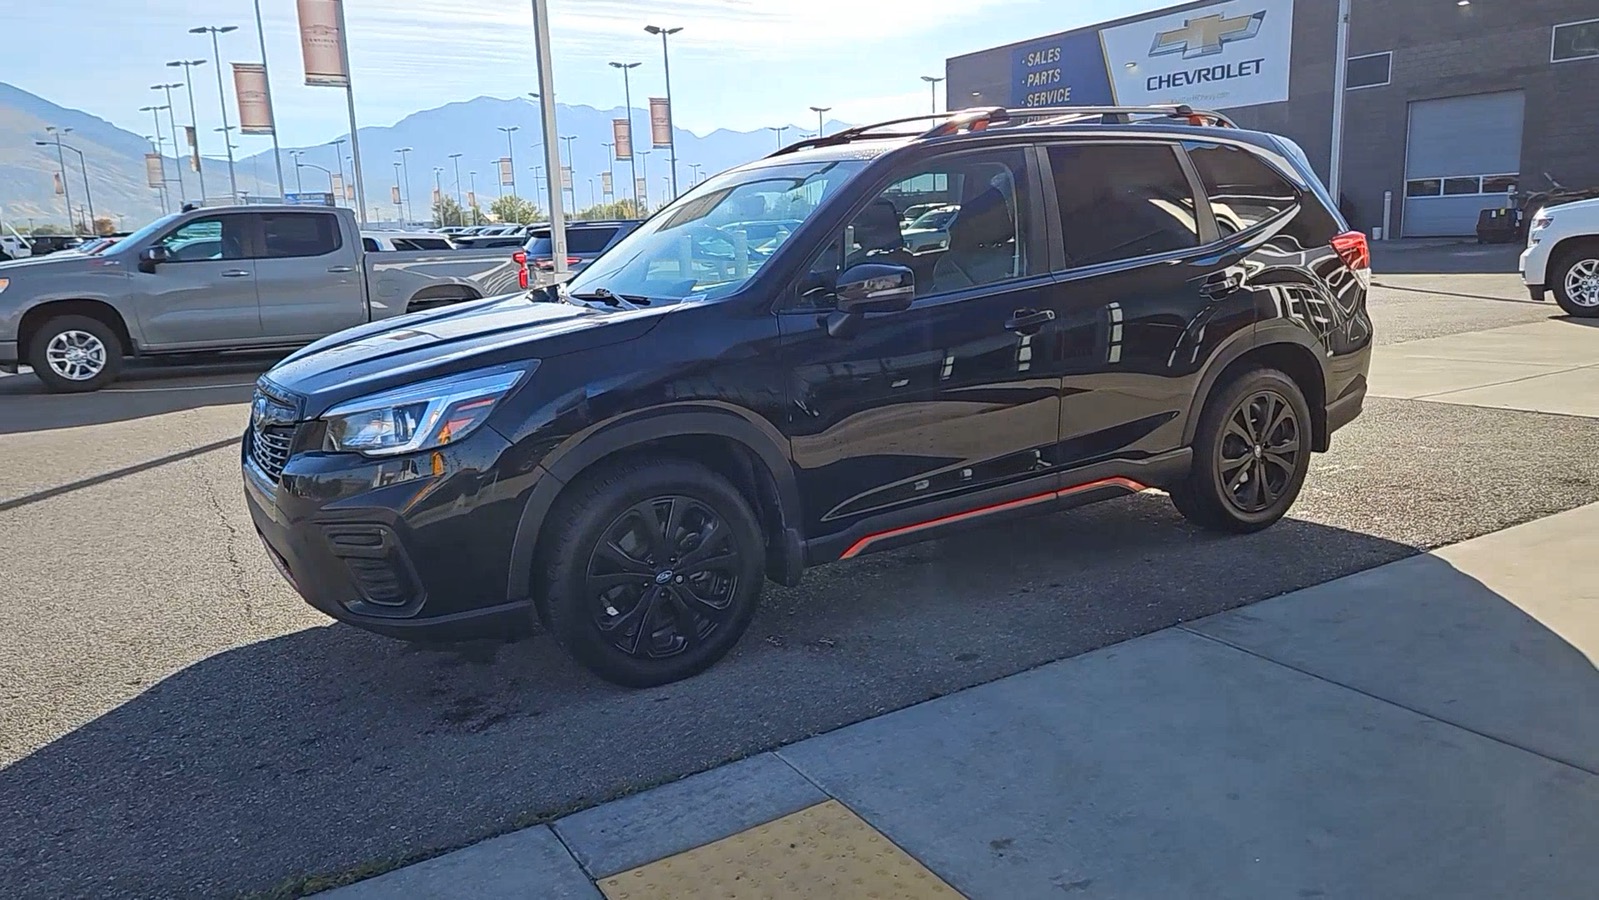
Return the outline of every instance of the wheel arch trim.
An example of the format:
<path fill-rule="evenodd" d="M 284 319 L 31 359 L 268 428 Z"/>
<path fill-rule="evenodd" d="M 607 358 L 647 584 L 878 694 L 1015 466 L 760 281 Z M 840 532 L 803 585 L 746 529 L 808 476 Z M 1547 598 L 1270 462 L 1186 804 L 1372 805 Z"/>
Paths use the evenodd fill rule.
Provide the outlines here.
<path fill-rule="evenodd" d="M 1285 319 L 1275 319 L 1260 322 L 1229 337 L 1212 355 L 1202 375 L 1184 420 L 1182 446 L 1189 446 L 1194 441 L 1202 411 L 1217 387 L 1223 373 L 1234 363 L 1252 352 L 1274 346 L 1296 347 L 1313 359 L 1322 379 L 1321 390 L 1324 408 L 1328 399 L 1328 364 L 1323 354 L 1318 351 L 1320 345 L 1313 334 Z M 1312 408 L 1312 418 L 1319 421 L 1324 418 L 1325 409 L 1319 410 Z M 1326 440 L 1326 435 L 1318 433 L 1316 439 L 1318 446 Z"/>

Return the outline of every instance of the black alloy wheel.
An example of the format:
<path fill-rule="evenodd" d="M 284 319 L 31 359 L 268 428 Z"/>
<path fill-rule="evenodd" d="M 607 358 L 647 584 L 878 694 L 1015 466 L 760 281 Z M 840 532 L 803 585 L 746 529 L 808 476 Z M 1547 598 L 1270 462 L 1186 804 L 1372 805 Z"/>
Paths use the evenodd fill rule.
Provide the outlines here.
<path fill-rule="evenodd" d="M 1186 478 L 1168 490 L 1175 507 L 1191 521 L 1208 529 L 1232 533 L 1249 533 L 1269 526 L 1285 515 L 1299 495 L 1309 466 L 1313 437 L 1309 407 L 1299 386 L 1286 374 L 1275 369 L 1257 368 L 1243 371 L 1217 387 L 1205 404 L 1194 436 L 1192 468 Z"/>
<path fill-rule="evenodd" d="M 1291 403 L 1274 390 L 1263 390 L 1250 395 L 1235 407 L 1226 427 L 1218 456 L 1219 472 L 1231 503 L 1246 514 L 1258 514 L 1269 509 L 1287 493 L 1293 483 L 1303 445 L 1301 426 Z"/>
<path fill-rule="evenodd" d="M 606 528 L 589 558 L 586 576 L 587 591 L 592 600 L 593 622 L 614 649 L 637 659 L 663 659 L 681 654 L 703 643 L 732 617 L 740 576 L 738 553 L 729 528 L 711 508 L 689 497 L 671 495 L 648 499 L 627 509 Z"/>
<path fill-rule="evenodd" d="M 621 461 L 582 475 L 566 487 L 540 530 L 551 538 L 541 551 L 544 590 L 537 600 L 555 638 L 581 663 L 607 681 L 630 687 L 650 687 L 690 677 L 713 665 L 735 645 L 754 617 L 765 572 L 765 538 L 750 502 L 730 483 L 704 466 L 686 459 L 666 459 Z"/>

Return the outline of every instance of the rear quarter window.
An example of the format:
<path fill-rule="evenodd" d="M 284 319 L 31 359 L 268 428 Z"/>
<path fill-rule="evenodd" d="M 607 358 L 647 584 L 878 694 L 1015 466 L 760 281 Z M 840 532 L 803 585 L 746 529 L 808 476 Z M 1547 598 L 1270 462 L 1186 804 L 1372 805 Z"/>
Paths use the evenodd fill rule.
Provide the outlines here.
<path fill-rule="evenodd" d="M 1249 229 L 1296 207 L 1299 203 L 1299 192 L 1275 169 L 1251 152 L 1231 145 L 1203 143 L 1190 143 L 1185 146 L 1206 190 L 1220 232 L 1225 236 Z"/>

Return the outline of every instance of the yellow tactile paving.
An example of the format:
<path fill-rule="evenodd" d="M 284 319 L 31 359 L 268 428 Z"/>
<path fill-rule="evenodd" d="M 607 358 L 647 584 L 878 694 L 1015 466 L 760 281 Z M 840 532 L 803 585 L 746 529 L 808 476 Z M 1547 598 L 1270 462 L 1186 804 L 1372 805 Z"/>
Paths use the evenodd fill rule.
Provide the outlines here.
<path fill-rule="evenodd" d="M 729 837 L 600 881 L 598 886 L 609 900 L 781 900 L 821 898 L 848 900 L 961 900 L 962 895 L 836 800 L 830 800 Z"/>

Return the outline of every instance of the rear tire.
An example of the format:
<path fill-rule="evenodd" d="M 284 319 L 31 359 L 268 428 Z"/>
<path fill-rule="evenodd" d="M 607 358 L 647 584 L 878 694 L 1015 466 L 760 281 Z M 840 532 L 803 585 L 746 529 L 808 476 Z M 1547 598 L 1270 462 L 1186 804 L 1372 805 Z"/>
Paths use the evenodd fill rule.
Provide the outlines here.
<path fill-rule="evenodd" d="M 765 571 L 765 548 L 759 521 L 742 495 L 728 481 L 696 463 L 672 459 L 619 463 L 571 485 L 543 527 L 555 538 L 542 558 L 545 575 L 544 607 L 552 633 L 567 651 L 600 678 L 629 688 L 667 684 L 700 673 L 721 659 L 739 640 L 755 613 Z"/>
<path fill-rule="evenodd" d="M 1551 270 L 1550 286 L 1561 309 L 1570 316 L 1582 318 L 1599 317 L 1599 241 L 1589 241 L 1563 253 Z"/>
<path fill-rule="evenodd" d="M 1306 478 L 1313 441 L 1312 418 L 1302 391 L 1288 375 L 1275 369 L 1257 368 L 1244 371 L 1216 389 L 1204 407 L 1195 437 L 1193 466 L 1187 478 L 1169 491 L 1175 507 L 1188 519 L 1203 528 L 1235 534 L 1256 532 L 1275 523 L 1291 508 Z"/>
<path fill-rule="evenodd" d="M 51 319 L 34 332 L 29 343 L 27 358 L 35 373 L 50 391 L 60 393 L 96 391 L 116 380 L 121 370 L 125 349 L 115 330 L 99 319 L 81 315 L 65 315 Z"/>

